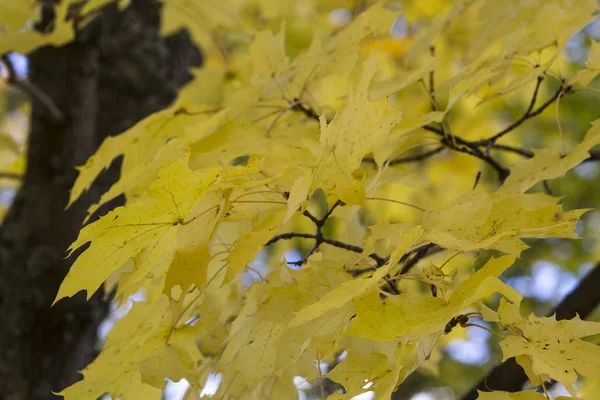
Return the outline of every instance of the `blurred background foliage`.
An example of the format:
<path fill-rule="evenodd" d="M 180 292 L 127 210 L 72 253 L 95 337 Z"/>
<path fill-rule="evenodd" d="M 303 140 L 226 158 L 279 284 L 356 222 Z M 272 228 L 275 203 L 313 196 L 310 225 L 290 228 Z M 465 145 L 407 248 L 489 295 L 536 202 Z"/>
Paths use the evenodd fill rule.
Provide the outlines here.
<path fill-rule="evenodd" d="M 29 101 L 25 93 L 8 85 L 6 80 L 8 76 L 4 66 L 0 64 L 0 73 L 2 77 L 0 81 L 0 220 L 3 218 L 14 197 L 15 192 L 20 185 L 21 178 L 25 170 L 25 149 L 29 123 Z"/>

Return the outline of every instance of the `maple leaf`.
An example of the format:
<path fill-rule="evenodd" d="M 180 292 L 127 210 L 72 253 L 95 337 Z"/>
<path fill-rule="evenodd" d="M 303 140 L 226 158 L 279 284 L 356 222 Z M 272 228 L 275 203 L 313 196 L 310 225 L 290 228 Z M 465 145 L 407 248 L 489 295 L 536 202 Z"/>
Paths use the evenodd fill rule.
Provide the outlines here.
<path fill-rule="evenodd" d="M 437 297 L 421 296 L 402 294 L 395 296 L 391 296 L 382 302 L 377 294 L 373 292 L 354 301 L 357 313 L 347 334 L 362 337 L 381 342 L 398 339 L 409 340 L 418 340 L 418 338 L 429 334 L 442 333 L 449 321 L 478 300 L 484 298 L 493 293 L 499 292 L 510 298 L 517 298 L 518 293 L 498 280 L 498 276 L 514 263 L 514 258 L 508 256 L 496 259 L 492 259 L 483 267 L 459 285 L 447 301 Z"/>
<path fill-rule="evenodd" d="M 506 336 L 500 343 L 505 359 L 512 357 L 523 355 L 527 357 L 532 364 L 523 366 L 526 370 L 537 376 L 543 375 L 552 377 L 563 384 L 571 393 L 576 394 L 573 385 L 577 379 L 576 371 L 587 377 L 600 378 L 600 347 L 582 340 L 580 338 L 600 333 L 600 322 L 593 322 L 583 321 L 577 316 L 570 320 L 556 320 L 555 316 L 549 317 L 537 317 L 532 314 L 527 318 L 523 318 L 520 313 L 521 297 L 512 302 L 502 299 L 498 311 L 500 322 L 514 331 L 515 335 Z"/>
<path fill-rule="evenodd" d="M 181 346 L 175 338 L 168 347 L 165 341 L 169 335 L 171 325 L 168 299 L 164 295 L 153 305 L 146 302 L 134 303 L 132 308 L 125 317 L 118 322 L 108 335 L 105 349 L 99 357 L 83 371 L 84 379 L 59 393 L 67 399 L 94 400 L 108 392 L 116 397 L 122 393 L 132 397 L 134 388 L 142 386 L 143 390 L 156 394 L 148 386 L 165 389 L 164 373 L 178 380 L 184 370 L 191 370 L 196 362 L 202 361 L 198 352 L 188 353 L 186 349 L 192 349 L 187 345 Z M 161 376 L 159 382 L 151 377 L 157 374 Z M 192 337 L 181 336 L 187 340 L 193 340 Z M 169 354 L 171 359 L 165 359 Z M 150 384 L 145 386 L 142 382 Z"/>
<path fill-rule="evenodd" d="M 0 34 L 0 53 L 5 54 L 15 51 L 25 54 L 29 53 L 36 48 L 43 45 L 61 45 L 72 40 L 74 36 L 73 31 L 65 17 L 67 14 L 70 6 L 69 2 L 65 2 L 56 6 L 56 15 L 55 22 L 51 31 L 46 34 L 43 34 L 33 29 L 29 26 L 30 22 L 36 18 L 38 5 L 33 5 L 28 3 L 10 2 L 5 1 L 0 6 L 0 24 L 3 28 Z"/>
<path fill-rule="evenodd" d="M 82 229 L 78 238 L 70 247 L 71 252 L 91 241 L 90 247 L 76 260 L 58 292 L 56 300 L 73 295 L 81 290 L 86 290 L 88 299 L 108 277 L 129 260 L 137 257 L 133 274 L 130 280 L 147 278 L 148 274 L 163 279 L 178 249 L 178 237 L 181 232 L 186 232 L 185 225 L 192 224 L 200 224 L 205 229 L 211 231 L 214 227 L 215 220 L 208 224 L 203 224 L 197 219 L 211 209 L 213 216 L 217 216 L 222 199 L 216 198 L 213 206 L 197 211 L 196 206 L 217 179 L 220 171 L 219 167 L 198 174 L 191 172 L 187 166 L 187 156 L 164 167 L 158 178 L 139 200 L 118 208 Z M 206 234 L 205 239 L 210 239 L 210 234 Z"/>
<path fill-rule="evenodd" d="M 321 141 L 322 147 L 320 159 L 313 176 L 312 189 L 321 188 L 328 194 L 342 200 L 347 204 L 362 204 L 364 200 L 364 189 L 360 183 L 353 175 L 354 171 L 358 168 L 363 157 L 383 142 L 393 126 L 400 122 L 400 118 L 387 104 L 385 100 L 373 103 L 369 102 L 368 96 L 369 84 L 377 69 L 377 59 L 373 54 L 365 61 L 364 65 L 357 69 L 356 83 L 352 90 L 347 104 L 331 123 L 327 124 L 322 117 L 321 122 Z"/>
<path fill-rule="evenodd" d="M 416 227 L 408 232 L 400 234 L 396 248 L 385 265 L 377 270 L 372 277 L 365 279 L 356 279 L 344 282 L 338 287 L 328 292 L 318 301 L 308 306 L 297 312 L 293 320 L 290 322 L 291 326 L 298 326 L 318 317 L 330 310 L 341 308 L 355 298 L 359 297 L 375 287 L 389 271 L 391 268 L 396 266 L 402 255 L 406 253 L 414 244 L 418 239 L 421 233 L 421 227 Z"/>
<path fill-rule="evenodd" d="M 600 73 L 600 45 L 598 42 L 592 41 L 590 45 L 588 57 L 586 64 L 586 68 L 579 71 L 571 78 L 570 83 L 574 84 L 576 83 L 580 84 L 584 86 L 588 86 L 591 81 Z"/>

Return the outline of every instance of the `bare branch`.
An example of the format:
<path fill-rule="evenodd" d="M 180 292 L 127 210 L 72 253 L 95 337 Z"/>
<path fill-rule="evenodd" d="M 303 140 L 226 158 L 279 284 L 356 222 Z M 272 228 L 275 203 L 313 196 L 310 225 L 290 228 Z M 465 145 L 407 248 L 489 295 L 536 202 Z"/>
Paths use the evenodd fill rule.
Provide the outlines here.
<path fill-rule="evenodd" d="M 291 110 L 295 110 L 301 112 L 308 118 L 316 121 L 319 122 L 320 118 L 320 116 L 310 107 L 304 104 L 301 100 L 297 98 L 293 99 Z"/>
<path fill-rule="evenodd" d="M 307 210 L 306 209 L 303 213 L 303 215 L 310 219 L 310 220 L 318 226 L 320 222 L 320 220 L 318 219 Z"/>
<path fill-rule="evenodd" d="M 48 112 L 51 118 L 56 122 L 61 122 L 64 118 L 63 114 L 50 97 L 31 82 L 28 79 L 19 77 L 13 66 L 12 62 L 7 54 L 0 56 L 0 60 L 4 63 L 8 72 L 8 77 L 7 82 L 13 85 L 31 96 L 33 99 L 38 101 Z"/>
<path fill-rule="evenodd" d="M 289 233 L 280 234 L 275 236 L 271 239 L 265 244 L 265 247 L 269 246 L 281 240 L 289 240 L 294 238 L 315 239 L 316 239 L 316 235 L 312 234 L 305 233 L 299 232 L 287 232 Z"/>
<path fill-rule="evenodd" d="M 394 166 L 414 162 L 422 161 L 435 155 L 443 151 L 445 146 L 440 146 L 435 149 L 418 154 L 410 156 L 402 157 L 390 160 L 387 163 L 388 166 Z M 363 159 L 364 162 L 375 163 L 374 159 L 369 157 Z"/>
<path fill-rule="evenodd" d="M 498 174 L 498 178 L 501 185 L 506 179 L 510 175 L 510 170 L 499 163 L 492 157 L 488 154 L 481 151 L 477 147 L 473 142 L 468 142 L 455 136 L 455 139 L 458 144 L 463 144 L 464 144 L 464 148 L 458 145 L 454 145 L 451 140 L 445 137 L 441 140 L 446 146 L 456 151 L 465 153 L 476 157 L 484 161 L 496 170 Z M 459 143 L 459 139 L 463 143 Z"/>
<path fill-rule="evenodd" d="M 423 129 L 437 134 L 441 136 L 444 136 L 444 132 L 443 129 L 439 128 L 429 125 L 425 125 L 421 128 Z"/>
<path fill-rule="evenodd" d="M 19 180 L 19 181 L 23 179 L 23 176 L 19 174 L 10 172 L 4 172 L 0 171 L 0 179 L 6 179 Z"/>
<path fill-rule="evenodd" d="M 502 184 L 510 174 L 510 170 L 500 164 L 492 157 L 488 154 L 483 152 L 478 148 L 482 145 L 477 142 L 469 142 L 457 136 L 453 136 L 453 140 L 449 139 L 445 134 L 443 129 L 437 128 L 430 125 L 426 125 L 421 128 L 423 129 L 432 132 L 442 137 L 441 142 L 447 147 L 453 150 L 471 155 L 484 161 L 497 171 L 500 183 Z"/>
<path fill-rule="evenodd" d="M 479 146 L 489 143 L 493 143 L 503 136 L 512 131 L 528 120 L 540 114 L 560 97 L 571 92 L 571 87 L 569 86 L 560 88 L 554 95 L 538 108 L 534 111 L 532 111 L 541 81 L 540 76 L 537 83 L 532 100 L 525 114 L 520 118 L 501 131 L 489 138 L 478 142 L 474 142 L 474 144 Z"/>
<path fill-rule="evenodd" d="M 399 158 L 391 160 L 388 163 L 389 166 L 393 166 L 412 162 L 421 161 L 431 157 L 443 151 L 445 147 L 441 146 L 432 150 L 424 152 L 420 154 L 409 156 L 403 158 Z"/>
<path fill-rule="evenodd" d="M 443 250 L 441 247 L 434 243 L 430 243 L 419 247 L 403 255 L 399 262 L 405 264 L 399 274 L 405 274 L 409 272 L 412 267 L 416 265 L 419 261 L 428 256 Z"/>
<path fill-rule="evenodd" d="M 281 240 L 287 240 L 295 238 L 314 239 L 315 243 L 306 256 L 300 261 L 288 263 L 292 265 L 303 265 L 310 256 L 316 252 L 321 244 L 328 244 L 332 246 L 358 253 L 363 253 L 364 249 L 361 247 L 353 245 L 333 239 L 325 237 L 322 232 L 322 229 L 328 219 L 336 208 L 344 204 L 341 200 L 337 200 L 321 219 L 318 219 L 308 211 L 306 209 L 303 214 L 315 223 L 317 230 L 315 234 L 311 234 L 298 232 L 292 232 L 276 235 L 265 244 L 266 247 Z M 387 262 L 387 258 L 384 258 L 374 253 L 373 253 L 368 256 L 376 262 L 378 267 L 382 266 Z"/>
<path fill-rule="evenodd" d="M 429 73 L 429 93 L 430 99 L 432 104 L 431 105 L 432 111 L 438 111 L 439 108 L 437 102 L 435 91 L 435 73 L 433 68 Z M 431 45 L 430 50 L 430 54 L 433 60 L 434 58 L 435 60 L 435 47 Z"/>
<path fill-rule="evenodd" d="M 515 153 L 525 157 L 530 158 L 534 156 L 533 152 L 529 150 L 512 146 L 504 145 L 494 143 L 490 145 L 492 149 L 501 150 Z"/>

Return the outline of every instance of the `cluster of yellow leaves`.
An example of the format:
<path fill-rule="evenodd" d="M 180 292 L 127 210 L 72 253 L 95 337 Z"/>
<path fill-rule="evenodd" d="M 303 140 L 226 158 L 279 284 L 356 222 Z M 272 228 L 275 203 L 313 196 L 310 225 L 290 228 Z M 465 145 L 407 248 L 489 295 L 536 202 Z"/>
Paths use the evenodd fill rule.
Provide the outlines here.
<path fill-rule="evenodd" d="M 531 382 L 537 386 L 554 379 L 564 385 L 573 396 L 577 397 L 574 385 L 577 380 L 577 373 L 593 381 L 600 379 L 600 347 L 580 339 L 600 333 L 600 322 L 593 322 L 583 321 L 577 316 L 570 320 L 557 321 L 555 317 L 538 317 L 532 314 L 526 318 L 522 317 L 520 310 L 522 296 L 517 293 L 515 297 L 502 298 L 497 313 L 482 305 L 481 310 L 485 320 L 498 324 L 503 333 L 500 343 L 505 360 L 514 356 L 518 364 L 522 366 Z M 528 398 L 529 394 L 525 394 L 515 398 Z M 496 398 L 509 398 L 507 394 L 502 397 L 498 393 Z"/>
<path fill-rule="evenodd" d="M 78 14 L 83 23 L 93 18 L 97 10 L 111 2 L 111 0 L 89 0 L 82 2 L 73 0 L 59 2 L 55 6 L 55 19 L 48 32 L 41 33 L 33 29 L 33 24 L 41 19 L 41 2 L 33 1 L 24 1 L 2 0 L 0 4 L 0 55 L 13 51 L 26 54 L 40 46 L 47 45 L 62 45 L 74 39 L 74 33 L 72 19 L 68 17 L 74 8 L 78 10 Z M 119 7 L 124 7 L 128 4 L 129 0 L 118 0 Z"/>
<path fill-rule="evenodd" d="M 447 123 L 449 113 L 474 99 L 477 104 L 517 90 L 551 69 L 570 35 L 586 25 L 597 6 L 595 0 L 455 1 L 407 2 L 400 12 L 378 3 L 363 10 L 341 27 L 327 21 L 327 12 L 351 2 L 205 1 L 165 0 L 165 32 L 185 25 L 209 51 L 208 61 L 171 107 L 148 117 L 119 136 L 108 138 L 83 167 L 70 195 L 72 204 L 116 157 L 123 155 L 121 179 L 88 211 L 92 217 L 100 205 L 124 193 L 127 203 L 84 227 L 70 251 L 90 244 L 74 263 L 57 296 L 57 301 L 85 289 L 89 297 L 104 284 L 121 302 L 140 290 L 146 296 L 114 327 L 100 356 L 84 371 L 84 379 L 60 393 L 68 399 L 95 400 L 104 392 L 127 399 L 159 399 L 166 379 L 189 381 L 188 400 L 197 398 L 211 371 L 223 374 L 217 396 L 239 399 L 289 399 L 298 395 L 292 378 L 299 376 L 311 382 L 323 378 L 315 362 L 335 360 L 343 350 L 348 354 L 326 377 L 343 385 L 347 393 L 330 395 L 330 399 L 345 399 L 370 390 L 383 400 L 430 356 L 450 321 L 496 292 L 505 296 L 496 319 L 512 333 L 501 341 L 506 358 L 515 355 L 533 380 L 553 377 L 572 389 L 576 372 L 595 379 L 600 367 L 588 362 L 592 345 L 578 340 L 596 331 L 597 325 L 576 320 L 558 323 L 550 319 L 522 318 L 517 309 L 521 296 L 498 279 L 526 247 L 521 238 L 575 237 L 574 226 L 584 210 L 564 211 L 557 198 L 541 193 L 525 193 L 540 181 L 560 177 L 587 157 L 588 150 L 600 142 L 600 125 L 595 121 L 584 140 L 565 155 L 551 149 L 539 149 L 531 159 L 513 165 L 504 186 L 481 183 L 475 191 L 454 183 L 473 176 L 478 164 L 465 154 L 432 162 L 431 170 L 444 170 L 444 182 L 419 180 L 413 167 L 389 167 L 386 161 L 440 140 L 420 129 L 428 123 Z M 297 270 L 281 262 L 283 240 L 301 236 L 276 236 L 307 226 L 302 212 L 315 209 L 319 197 L 326 208 L 341 203 L 330 217 L 338 222 L 337 239 L 350 242 L 325 241 Z M 491 249 L 508 254 L 456 279 L 449 266 L 417 266 L 416 278 L 436 288 L 437 295 L 403 283 L 412 277 L 401 272 L 405 256 L 432 243 L 452 255 Z M 389 53 L 382 44 L 402 11 L 408 21 L 422 21 L 405 54 Z M 283 21 L 296 29 L 306 20 L 321 23 L 304 45 L 296 43 L 291 57 Z M 402 208 L 400 222 L 386 214 L 380 192 L 398 184 L 412 197 L 395 197 L 393 207 Z M 540 394 L 482 394 L 481 399 L 537 399 Z M 419 86 L 434 70 L 438 79 L 435 97 Z M 556 328 L 564 332 L 552 353 L 542 350 Z M 269 265 L 255 268 L 253 262 L 263 250 L 271 254 Z M 468 128 L 461 137 L 488 137 L 490 132 Z M 400 295 L 382 291 L 388 283 L 403 288 Z M 30 19 L 21 6 L 13 12 Z M 454 140 L 450 130 L 444 133 L 450 144 Z M 536 59 L 535 67 L 518 69 Z M 360 221 L 366 214 L 375 221 Z"/>

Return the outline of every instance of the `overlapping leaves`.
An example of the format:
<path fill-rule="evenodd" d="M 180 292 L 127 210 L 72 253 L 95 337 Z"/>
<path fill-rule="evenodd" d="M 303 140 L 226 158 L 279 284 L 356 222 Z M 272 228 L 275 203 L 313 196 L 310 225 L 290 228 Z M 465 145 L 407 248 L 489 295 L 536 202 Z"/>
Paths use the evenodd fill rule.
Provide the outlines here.
<path fill-rule="evenodd" d="M 506 356 L 519 355 L 526 370 L 537 376 L 550 376 L 572 386 L 575 370 L 594 379 L 597 367 L 586 362 L 586 354 L 598 351 L 578 339 L 597 328 L 577 320 L 560 325 L 551 320 L 523 319 L 513 308 L 520 296 L 498 278 L 526 248 L 520 238 L 574 237 L 575 224 L 585 210 L 564 211 L 557 198 L 541 193 L 525 193 L 537 183 L 562 176 L 585 159 L 591 148 L 600 142 L 598 123 L 594 123 L 584 140 L 565 155 L 550 149 L 536 150 L 530 159 L 511 166 L 511 174 L 500 188 L 485 183 L 468 192 L 458 190 L 443 196 L 416 179 L 409 182 L 430 207 L 378 196 L 379 187 L 410 179 L 405 170 L 391 170 L 388 156 L 404 154 L 423 144 L 411 136 L 426 124 L 440 123 L 438 145 L 489 162 L 489 154 L 461 144 L 449 128 L 448 112 L 474 95 L 486 100 L 514 91 L 544 72 L 538 66 L 524 76 L 512 76 L 511 67 L 521 57 L 544 53 L 544 68 L 552 66 L 568 36 L 590 19 L 587 7 L 574 10 L 570 1 L 511 2 L 512 9 L 490 0 L 477 3 L 458 1 L 441 11 L 406 57 L 404 66 L 392 68 L 386 54 L 361 52 L 387 31 L 397 14 L 379 4 L 369 8 L 338 32 L 315 33 L 311 42 L 295 58 L 288 55 L 283 30 L 276 34 L 268 30 L 257 33 L 248 48 L 230 41 L 226 72 L 201 71 L 172 107 L 151 116 L 117 138 L 109 138 L 81 170 L 70 199 L 71 204 L 117 156 L 124 155 L 122 178 L 103 196 L 101 203 L 125 193 L 128 203 L 83 228 L 71 251 L 90 243 L 75 262 L 56 299 L 86 290 L 90 296 L 106 281 L 116 282 L 118 299 L 143 289 L 148 297 L 119 322 L 102 355 L 84 372 L 84 380 L 63 392 L 67 398 L 94 398 L 105 392 L 131 397 L 136 389 L 153 396 L 164 387 L 163 378 L 188 379 L 196 397 L 211 370 L 223 373 L 218 395 L 242 398 L 293 398 L 297 392 L 290 379 L 299 375 L 311 381 L 323 378 L 315 360 L 335 360 L 344 349 L 349 354 L 327 375 L 347 390 L 330 398 L 347 398 L 369 390 L 384 399 L 429 357 L 451 320 L 467 312 L 481 300 L 498 293 L 513 303 L 502 302 L 499 320 L 516 334 L 502 341 Z M 444 267 L 409 265 L 414 256 L 432 249 L 454 256 L 491 248 L 509 255 L 491 259 L 476 273 L 465 267 L 457 279 L 444 279 L 459 273 Z M 565 340 L 574 342 L 546 359 L 532 341 L 557 327 L 565 331 Z M 385 201 L 410 210 L 410 222 L 381 219 L 369 222 L 372 201 Z M 292 268 L 279 261 L 288 239 L 312 241 L 306 256 Z M 444 68 L 438 90 L 411 96 L 419 108 L 404 101 L 401 92 L 410 92 L 434 70 Z M 470 28 L 470 37 L 438 45 L 448 53 L 429 68 L 431 44 L 456 33 L 457 25 Z M 505 27 L 490 17 L 495 12 L 514 13 L 515 19 Z M 223 15 L 214 23 L 228 30 L 243 20 Z M 256 269 L 253 262 L 261 251 L 274 255 L 268 265 Z M 412 277 L 434 287 L 432 292 L 403 284 Z M 536 394 L 495 394 L 486 398 L 535 398 Z M 524 20 L 537 6 L 548 13 L 532 22 Z M 539 27 L 552 21 L 563 24 L 561 32 Z M 230 38 L 233 42 L 247 35 L 246 26 Z M 217 88 L 218 96 L 201 93 L 206 87 Z M 325 220 L 314 216 L 320 201 Z M 403 270 L 407 265 L 422 271 L 412 275 Z M 461 72 L 452 67 L 457 61 L 467 65 Z M 338 230 L 324 225 L 331 219 L 337 222 Z M 461 173 L 448 169 L 449 180 Z M 473 22 L 472 12 L 485 20 Z"/>

